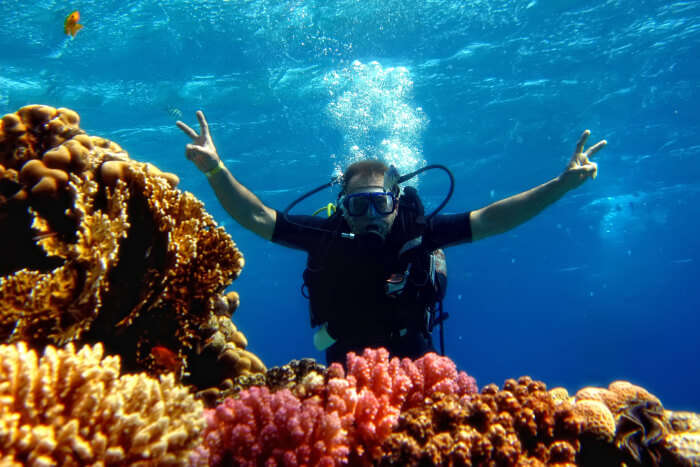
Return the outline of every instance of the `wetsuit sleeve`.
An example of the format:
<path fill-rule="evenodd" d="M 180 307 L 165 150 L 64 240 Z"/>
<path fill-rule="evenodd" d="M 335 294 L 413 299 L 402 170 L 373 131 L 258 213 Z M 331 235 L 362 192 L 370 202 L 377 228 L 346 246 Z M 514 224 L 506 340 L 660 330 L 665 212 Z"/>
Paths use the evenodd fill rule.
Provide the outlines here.
<path fill-rule="evenodd" d="M 442 215 L 438 215 L 431 219 L 424 234 L 424 243 L 430 250 L 452 246 L 463 243 L 472 241 L 472 234 L 470 222 L 470 211 L 465 213 Z"/>
<path fill-rule="evenodd" d="M 324 225 L 324 218 L 320 217 L 305 215 L 289 215 L 285 217 L 281 212 L 277 211 L 276 221 L 273 234 L 271 241 L 284 246 L 309 252 L 315 247 L 325 234 Z"/>

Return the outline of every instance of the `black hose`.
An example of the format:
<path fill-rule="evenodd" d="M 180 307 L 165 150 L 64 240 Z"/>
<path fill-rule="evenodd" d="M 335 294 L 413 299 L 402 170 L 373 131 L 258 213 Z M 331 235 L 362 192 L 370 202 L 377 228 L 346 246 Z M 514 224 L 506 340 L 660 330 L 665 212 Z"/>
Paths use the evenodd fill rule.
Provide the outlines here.
<path fill-rule="evenodd" d="M 454 191 L 454 178 L 450 170 L 446 166 L 439 164 L 432 164 L 423 167 L 415 171 L 400 177 L 398 183 L 402 183 L 427 170 L 433 169 L 435 168 L 440 169 L 446 172 L 450 180 L 450 187 L 447 195 L 440 205 L 432 212 L 426 217 L 426 221 L 428 221 L 444 208 L 444 207 L 449 201 Z"/>

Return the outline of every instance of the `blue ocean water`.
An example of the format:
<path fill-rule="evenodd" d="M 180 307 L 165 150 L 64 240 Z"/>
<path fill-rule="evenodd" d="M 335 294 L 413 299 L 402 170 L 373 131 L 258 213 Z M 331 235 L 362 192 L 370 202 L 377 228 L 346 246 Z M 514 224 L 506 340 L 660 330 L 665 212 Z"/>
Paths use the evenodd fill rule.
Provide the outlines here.
<path fill-rule="evenodd" d="M 248 337 L 250 347 L 269 367 L 302 357 L 324 358 L 312 346 L 306 302 L 299 292 L 306 255 L 265 242 L 234 224 L 218 204 L 205 179 L 184 156 L 185 137 L 173 124 L 178 117 L 195 126 L 195 110 L 204 110 L 220 153 L 230 171 L 269 205 L 282 210 L 296 197 L 323 183 L 349 162 L 367 155 L 380 155 L 404 172 L 432 162 L 447 165 L 458 183 L 445 212 L 472 210 L 554 178 L 563 170 L 583 129 L 591 129 L 590 144 L 604 138 L 609 144 L 598 156 L 599 175 L 530 222 L 506 234 L 447 250 L 449 285 L 445 306 L 450 315 L 445 331 L 447 354 L 482 385 L 526 374 L 569 391 L 622 379 L 644 386 L 659 397 L 667 408 L 700 411 L 700 286 L 699 226 L 700 172 L 700 1 L 578 0 L 547 2 L 540 0 L 161 0 L 38 0 L 30 6 L 17 0 L 0 1 L 0 115 L 34 102 L 78 110 L 84 130 L 117 141 L 134 159 L 147 160 L 181 177 L 181 188 L 197 195 L 243 250 L 247 266 L 232 287 L 242 298 L 233 320 Z M 429 171 L 415 183 L 429 207 L 438 205 L 448 188 L 443 174 Z M 63 33 L 63 20 L 72 10 L 80 10 L 84 27 L 73 40 Z M 300 205 L 295 212 L 309 212 L 336 197 L 330 190 Z"/>

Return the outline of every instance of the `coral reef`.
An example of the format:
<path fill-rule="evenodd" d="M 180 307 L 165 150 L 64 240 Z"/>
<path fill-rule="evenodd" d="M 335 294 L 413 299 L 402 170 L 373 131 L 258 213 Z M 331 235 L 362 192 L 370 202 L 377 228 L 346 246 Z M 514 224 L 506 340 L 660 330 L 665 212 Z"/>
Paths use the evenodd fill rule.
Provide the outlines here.
<path fill-rule="evenodd" d="M 241 375 L 233 379 L 227 379 L 217 387 L 208 388 L 198 392 L 197 397 L 203 400 L 207 408 L 213 408 L 222 403 L 228 397 L 235 396 L 244 389 L 256 386 L 265 386 L 273 392 L 282 389 L 288 389 L 296 396 L 302 399 L 309 395 L 312 390 L 325 378 L 326 367 L 309 358 L 294 360 L 283 366 L 270 368 L 264 373 L 254 373 Z"/>
<path fill-rule="evenodd" d="M 390 358 L 385 349 L 365 349 L 362 355 L 348 353 L 346 368 L 335 363 L 326 369 L 309 359 L 269 370 L 266 374 L 239 378 L 239 384 L 248 388 L 232 390 L 229 397 L 213 409 L 206 410 L 207 425 L 202 442 L 190 459 L 194 465 L 397 465 L 405 466 L 462 465 L 644 466 L 696 465 L 699 456 L 700 418 L 697 414 L 663 411 L 657 398 L 642 388 L 619 380 L 606 388 L 584 388 L 572 398 L 564 388 L 547 389 L 545 384 L 526 376 L 505 382 L 502 389 L 491 383 L 477 393 L 474 380 L 456 368 L 449 359 L 430 353 L 417 360 Z"/>
<path fill-rule="evenodd" d="M 665 410 L 658 398 L 639 386 L 619 380 L 605 388 L 583 387 L 572 398 L 564 388 L 546 389 L 545 385 L 528 377 L 506 381 L 501 390 L 491 383 L 478 392 L 475 381 L 446 358 L 430 353 L 416 360 L 391 358 L 385 349 L 367 349 L 360 355 L 349 352 L 345 368 L 337 363 L 327 368 L 307 358 L 270 370 L 248 348 L 247 338 L 230 320 L 241 300 L 236 292 L 224 292 L 244 267 L 243 257 L 228 234 L 218 226 L 193 195 L 177 190 L 178 177 L 132 159 L 117 143 L 84 133 L 74 110 L 30 105 L 0 119 L 0 341 L 13 344 L 0 346 L 0 465 L 164 464 L 227 465 L 575 465 L 700 465 L 700 415 Z M 179 381 L 194 385 L 187 390 Z"/>
<path fill-rule="evenodd" d="M 301 400 L 285 388 L 272 394 L 267 387 L 253 387 L 241 392 L 239 399 L 227 399 L 215 409 L 208 410 L 206 416 L 208 424 L 204 444 L 193 457 L 194 465 L 237 465 L 242 466 L 271 465 L 333 465 L 346 462 L 350 451 L 347 431 L 343 428 L 337 412 L 325 410 L 319 396 Z"/>
<path fill-rule="evenodd" d="M 680 411 L 665 411 L 665 417 L 669 425 L 669 431 L 664 440 L 664 446 L 669 457 L 671 465 L 692 466 L 700 465 L 700 414 Z"/>
<path fill-rule="evenodd" d="M 382 465 L 574 465 L 579 444 L 577 440 L 580 430 L 580 424 L 568 403 L 557 404 L 541 382 L 537 382 L 528 377 L 522 377 L 518 380 L 506 380 L 502 390 L 492 384 L 485 386 L 479 394 L 466 401 L 452 396 L 432 401 L 401 414 L 397 427 L 382 445 L 384 454 L 378 462 Z"/>
<path fill-rule="evenodd" d="M 49 344 L 102 342 L 108 352 L 121 354 L 123 367 L 131 372 L 145 369 L 152 373 L 172 372 L 201 388 L 216 385 L 240 375 L 261 372 L 266 368 L 256 356 L 245 350 L 246 339 L 229 320 L 239 301 L 236 293 L 223 294 L 243 268 L 243 258 L 228 234 L 218 226 L 194 195 L 176 190 L 177 176 L 159 171 L 154 165 L 133 161 L 118 144 L 87 134 L 79 128 L 79 116 L 75 111 L 35 105 L 4 116 L 0 122 L 0 274 L 0 342 L 24 341 L 38 350 Z"/>
<path fill-rule="evenodd" d="M 120 357 L 113 356 L 103 357 L 102 345 L 82 347 L 77 353 L 71 343 L 61 350 L 48 345 L 41 358 L 23 342 L 0 346 L 0 465 L 186 465 L 193 448 L 198 444 L 204 426 L 203 407 L 186 388 L 177 384 L 172 373 L 155 379 L 144 374 L 120 375 Z"/>
<path fill-rule="evenodd" d="M 431 353 L 417 360 L 391 358 L 385 349 L 366 349 L 361 356 L 349 352 L 347 359 L 347 372 L 338 364 L 330 365 L 323 378 L 313 377 L 317 373 L 311 370 L 303 380 L 305 389 L 294 394 L 287 387 L 271 393 L 268 388 L 254 387 L 240 391 L 237 399 L 229 398 L 214 409 L 207 410 L 207 428 L 204 435 L 204 442 L 192 460 L 198 465 L 224 465 L 228 463 L 239 465 L 283 464 L 288 465 L 333 465 L 347 463 L 354 465 L 369 465 L 382 456 L 381 444 L 392 432 L 398 421 L 401 411 L 426 404 L 426 399 L 438 399 L 450 395 L 465 403 L 476 391 L 475 381 L 463 372 L 458 372 L 452 360 Z"/>
<path fill-rule="evenodd" d="M 700 424 L 696 414 L 679 412 L 675 413 L 664 409 L 659 399 L 645 389 L 625 381 L 615 381 L 606 388 L 588 387 L 580 389 L 570 401 L 574 403 L 574 411 L 582 424 L 582 449 L 578 460 L 581 465 L 692 465 L 700 458 Z"/>

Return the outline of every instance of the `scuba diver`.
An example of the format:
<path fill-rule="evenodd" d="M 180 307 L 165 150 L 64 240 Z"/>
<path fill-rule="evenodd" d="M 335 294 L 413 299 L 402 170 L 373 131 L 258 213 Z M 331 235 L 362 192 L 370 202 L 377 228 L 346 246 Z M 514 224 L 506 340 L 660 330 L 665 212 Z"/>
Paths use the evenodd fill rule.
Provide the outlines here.
<path fill-rule="evenodd" d="M 185 154 L 206 176 L 220 203 L 237 223 L 263 238 L 287 247 L 303 250 L 308 253 L 302 292 L 310 301 L 311 325 L 317 329 L 313 341 L 318 350 L 325 350 L 327 363 L 338 362 L 345 365 L 345 354 L 350 351 L 360 352 L 367 347 L 385 347 L 393 356 L 415 358 L 435 349 L 432 340 L 433 327 L 440 325 L 441 350 L 444 355 L 442 323 L 447 316 L 441 305 L 446 285 L 446 269 L 443 248 L 474 241 L 508 231 L 532 218 L 566 194 L 597 174 L 597 164 L 589 159 L 607 144 L 605 139 L 583 151 L 590 131 L 584 131 L 566 168 L 559 176 L 543 184 L 476 210 L 455 214 L 438 214 L 451 196 L 454 183 L 450 172 L 444 166 L 432 165 L 403 176 L 379 160 L 364 160 L 351 164 L 342 175 L 299 198 L 282 212 L 266 206 L 227 170 L 218 154 L 203 112 L 197 111 L 200 134 L 181 121 L 175 123 L 193 142 L 186 145 Z M 451 183 L 448 196 L 434 211 L 426 215 L 415 188 L 399 184 L 428 169 L 440 169 L 448 174 Z M 292 207 L 305 198 L 336 183 L 342 186 L 334 209 L 328 206 L 327 217 L 288 214 Z"/>

